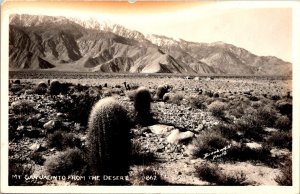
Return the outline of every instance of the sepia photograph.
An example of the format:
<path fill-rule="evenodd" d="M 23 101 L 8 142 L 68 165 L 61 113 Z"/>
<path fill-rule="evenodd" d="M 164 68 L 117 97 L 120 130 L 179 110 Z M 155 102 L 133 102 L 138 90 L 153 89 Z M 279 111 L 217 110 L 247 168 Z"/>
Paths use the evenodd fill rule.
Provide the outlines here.
<path fill-rule="evenodd" d="M 299 104 L 295 100 L 299 94 L 295 84 L 299 51 L 295 43 L 300 38 L 296 19 L 299 14 L 299 1 L 257 1 L 139 1 L 4 1 L 1 7 L 1 193 L 32 192 L 128 192 L 233 193 L 254 193 L 264 188 L 267 193 L 285 192 L 299 194 Z"/>

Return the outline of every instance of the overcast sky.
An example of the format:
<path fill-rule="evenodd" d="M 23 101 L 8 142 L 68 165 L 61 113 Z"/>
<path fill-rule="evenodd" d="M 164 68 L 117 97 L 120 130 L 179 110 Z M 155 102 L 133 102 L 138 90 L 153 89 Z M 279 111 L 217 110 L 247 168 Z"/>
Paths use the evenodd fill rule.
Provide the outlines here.
<path fill-rule="evenodd" d="M 86 1 L 80 5 L 73 4 L 69 4 L 65 6 L 55 6 L 47 5 L 45 10 L 45 5 L 32 4 L 25 6 L 9 6 L 9 13 L 23 13 L 36 14 L 61 15 L 85 18 L 92 16 L 102 19 L 107 19 L 113 22 L 118 23 L 130 29 L 137 30 L 145 34 L 154 34 L 163 35 L 175 38 L 181 38 L 185 40 L 199 42 L 212 42 L 221 41 L 235 45 L 246 49 L 255 54 L 265 56 L 272 55 L 287 61 L 291 61 L 292 51 L 292 9 L 279 6 L 270 8 L 266 8 L 267 3 L 262 6 L 256 2 L 250 4 L 256 6 L 237 6 L 241 1 L 237 1 L 228 3 L 224 2 L 194 3 L 187 6 L 183 4 L 178 3 L 174 6 L 154 4 L 132 4 L 125 6 L 114 3 L 113 7 L 105 7 L 100 4 L 90 5 Z"/>

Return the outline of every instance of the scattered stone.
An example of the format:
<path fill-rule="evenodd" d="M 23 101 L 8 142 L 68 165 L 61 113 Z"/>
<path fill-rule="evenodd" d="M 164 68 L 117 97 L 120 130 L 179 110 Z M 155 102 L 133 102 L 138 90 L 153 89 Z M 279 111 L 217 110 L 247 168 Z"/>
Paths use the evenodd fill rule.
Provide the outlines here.
<path fill-rule="evenodd" d="M 274 157 L 285 157 L 289 155 L 290 153 L 291 152 L 287 149 L 280 149 L 274 148 L 270 150 L 271 156 Z"/>
<path fill-rule="evenodd" d="M 201 131 L 202 129 L 203 131 L 204 126 L 205 125 L 202 124 L 198 125 L 198 127 L 194 130 L 197 132 Z"/>
<path fill-rule="evenodd" d="M 262 148 L 262 145 L 258 143 L 254 142 L 248 142 L 250 143 L 246 143 L 246 147 L 247 146 L 252 149 L 258 149 Z"/>
<path fill-rule="evenodd" d="M 25 127 L 22 125 L 23 126 L 19 126 L 17 129 L 17 131 L 21 131 L 24 130 Z"/>
<path fill-rule="evenodd" d="M 32 144 L 29 148 L 29 149 L 33 151 L 38 151 L 40 149 L 41 145 L 37 143 Z"/>
<path fill-rule="evenodd" d="M 266 127 L 268 128 L 264 128 L 264 131 L 269 132 L 277 132 L 278 130 L 274 128 L 270 128 Z"/>
<path fill-rule="evenodd" d="M 170 132 L 170 131 L 174 129 L 174 127 L 172 126 L 164 125 L 160 124 L 156 124 L 156 125 L 149 126 L 150 131 L 155 134 L 160 135 L 166 134 Z"/>
<path fill-rule="evenodd" d="M 46 129 L 53 129 L 55 126 L 55 121 L 53 120 L 51 120 L 49 121 L 42 126 Z"/>
<path fill-rule="evenodd" d="M 190 131 L 182 132 L 181 132 L 177 129 L 176 129 L 171 132 L 171 133 L 167 138 L 167 142 L 174 144 L 178 143 L 185 140 L 190 139 L 193 137 L 194 137 L 194 133 Z"/>

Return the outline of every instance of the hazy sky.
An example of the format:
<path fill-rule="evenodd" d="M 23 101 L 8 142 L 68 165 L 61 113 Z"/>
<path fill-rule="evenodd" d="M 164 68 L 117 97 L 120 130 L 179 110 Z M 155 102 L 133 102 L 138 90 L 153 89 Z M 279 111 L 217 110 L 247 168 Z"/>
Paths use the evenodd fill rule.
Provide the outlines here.
<path fill-rule="evenodd" d="M 292 9 L 288 7 L 278 6 L 273 6 L 271 8 L 265 4 L 262 6 L 257 2 L 250 4 L 243 5 L 240 1 L 230 2 L 193 2 L 177 3 L 166 2 L 162 3 L 152 2 L 142 2 L 131 4 L 124 2 L 96 2 L 91 3 L 87 2 L 70 3 L 66 2 L 62 3 L 58 2 L 47 3 L 29 2 L 21 2 L 7 3 L 3 8 L 9 13 L 20 13 L 39 14 L 54 15 L 77 16 L 81 18 L 94 17 L 101 19 L 107 19 L 113 22 L 118 23 L 130 29 L 137 30 L 145 34 L 154 34 L 163 35 L 175 38 L 181 38 L 185 40 L 199 42 L 212 42 L 221 41 L 235 45 L 244 48 L 257 55 L 271 55 L 276 56 L 284 60 L 291 61 L 292 49 Z"/>

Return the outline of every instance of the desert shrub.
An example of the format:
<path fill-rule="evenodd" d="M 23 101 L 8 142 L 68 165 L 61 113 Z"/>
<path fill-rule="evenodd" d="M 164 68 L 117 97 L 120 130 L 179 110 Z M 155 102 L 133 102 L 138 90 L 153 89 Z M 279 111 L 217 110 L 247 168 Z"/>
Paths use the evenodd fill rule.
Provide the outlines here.
<path fill-rule="evenodd" d="M 224 160 L 227 161 L 249 161 L 255 163 L 263 163 L 269 166 L 273 167 L 278 164 L 278 161 L 274 158 L 271 157 L 271 147 L 266 144 L 259 148 L 251 148 L 246 145 L 247 144 L 242 143 L 242 144 L 233 145 L 227 150 L 227 154 L 221 158 Z"/>
<path fill-rule="evenodd" d="M 284 131 L 281 131 L 277 132 L 273 132 L 269 138 L 268 136 L 267 143 L 271 145 L 280 148 L 286 148 L 290 150 L 292 150 L 292 135 L 291 131 L 289 132 Z"/>
<path fill-rule="evenodd" d="M 58 111 L 59 112 L 63 113 L 67 113 L 69 118 L 70 119 L 85 126 L 87 125 L 87 123 L 89 115 L 89 111 L 94 104 L 99 100 L 99 96 L 91 96 L 88 94 L 80 93 L 75 94 L 77 95 L 72 95 L 68 98 L 64 97 L 56 101 L 56 102 L 55 106 Z"/>
<path fill-rule="evenodd" d="M 174 93 L 170 94 L 172 93 L 168 93 L 164 95 L 163 100 L 164 101 L 166 101 L 165 96 L 168 96 L 169 98 L 168 102 L 175 104 L 180 105 L 182 100 L 183 100 L 183 94 L 181 93 Z M 168 95 L 169 94 L 171 95 Z"/>
<path fill-rule="evenodd" d="M 148 150 L 143 149 L 140 142 L 132 140 L 131 145 L 131 164 L 139 165 L 143 165 L 152 164 L 150 163 L 155 162 L 156 158 L 154 154 L 153 153 L 148 151 Z"/>
<path fill-rule="evenodd" d="M 211 91 L 206 90 L 204 93 L 205 95 L 209 97 L 213 97 L 214 93 Z"/>
<path fill-rule="evenodd" d="M 62 150 L 67 148 L 69 147 L 73 148 L 74 147 L 79 147 L 81 146 L 81 142 L 79 138 L 74 135 L 73 133 L 68 133 L 61 131 L 56 131 L 52 134 L 48 135 L 47 142 L 48 147 L 52 148 L 54 147 L 58 149 L 58 150 Z"/>
<path fill-rule="evenodd" d="M 23 88 L 23 86 L 19 84 L 11 84 L 9 88 L 10 91 L 16 93 L 16 92 L 20 92 Z"/>
<path fill-rule="evenodd" d="M 275 106 L 276 106 L 277 110 L 279 110 L 279 111 L 281 114 L 289 116 L 291 119 L 292 112 L 292 108 L 293 108 L 291 103 L 283 101 L 278 101 Z"/>
<path fill-rule="evenodd" d="M 247 138 L 254 141 L 262 141 L 263 139 L 263 137 L 264 131 L 260 121 L 254 111 L 253 114 L 249 114 L 245 113 L 245 114 L 235 125 L 237 130 L 241 132 L 243 134 L 243 138 Z M 247 110 L 249 110 L 248 108 Z"/>
<path fill-rule="evenodd" d="M 36 164 L 43 165 L 45 161 L 45 158 L 44 160 L 43 155 L 39 152 L 34 152 L 29 155 L 30 159 L 34 161 Z"/>
<path fill-rule="evenodd" d="M 204 130 L 200 132 L 198 137 L 197 138 L 193 140 L 193 147 L 194 145 L 193 155 L 197 157 L 201 157 L 201 158 L 205 157 L 205 154 L 208 154 L 217 150 L 217 149 L 221 149 L 228 145 L 229 143 L 229 141 L 223 137 L 222 137 L 220 132 L 218 132 L 210 130 Z"/>
<path fill-rule="evenodd" d="M 100 176 L 104 175 L 113 176 L 115 175 L 120 176 L 125 176 L 128 174 L 130 159 L 130 131 L 131 123 L 128 117 L 127 111 L 113 98 L 105 98 L 98 101 L 92 109 L 89 119 L 89 131 L 87 137 L 88 146 L 89 150 L 89 154 L 88 159 L 91 171 L 95 175 Z M 109 181 L 103 180 L 99 182 L 102 184 L 123 184 L 119 182 Z M 99 184 L 97 181 L 95 184 Z"/>
<path fill-rule="evenodd" d="M 278 95 L 272 95 L 271 98 L 272 100 L 276 101 L 281 99 L 282 98 Z"/>
<path fill-rule="evenodd" d="M 60 83 L 60 93 L 64 95 L 68 94 L 70 90 L 70 88 L 74 86 L 72 83 Z M 50 86 L 51 88 L 51 85 Z"/>
<path fill-rule="evenodd" d="M 242 172 L 231 174 L 229 174 L 223 173 L 221 168 L 215 164 L 204 163 L 203 165 L 196 167 L 195 171 L 198 177 L 204 180 L 217 185 L 229 185 L 233 186 L 240 185 L 247 185 L 249 184 L 246 179 L 246 175 Z"/>
<path fill-rule="evenodd" d="M 208 107 L 208 109 L 212 114 L 213 116 L 221 118 L 225 116 L 224 110 L 225 112 L 226 108 L 226 104 L 222 102 L 218 101 L 214 101 L 216 102 L 212 102 Z"/>
<path fill-rule="evenodd" d="M 238 130 L 235 124 L 218 124 L 220 125 L 216 125 L 212 127 L 212 131 L 216 131 L 221 133 L 223 137 L 227 138 L 228 139 L 232 139 L 238 141 L 242 138 L 239 134 L 238 136 Z"/>
<path fill-rule="evenodd" d="M 251 96 L 253 95 L 249 96 L 246 97 L 248 97 L 250 101 L 259 101 L 259 98 L 255 96 Z"/>
<path fill-rule="evenodd" d="M 111 90 L 111 94 L 114 95 L 123 95 L 124 93 L 124 91 L 120 88 L 112 88 Z"/>
<path fill-rule="evenodd" d="M 261 126 L 262 125 L 266 127 L 273 127 L 277 119 L 277 112 L 274 108 L 269 105 L 266 105 L 257 109 L 257 114 L 258 118 L 261 122 Z"/>
<path fill-rule="evenodd" d="M 286 186 L 292 186 L 292 172 L 293 174 L 292 169 L 292 161 L 289 157 L 287 160 L 281 168 L 282 175 L 280 176 L 276 176 L 275 180 L 279 185 Z"/>
<path fill-rule="evenodd" d="M 74 149 L 67 149 L 66 151 L 62 152 L 57 155 L 49 157 L 46 161 L 45 164 L 45 168 L 47 172 L 51 175 L 56 176 L 62 176 L 75 175 L 79 176 L 85 174 L 87 169 L 87 164 L 86 160 L 85 155 L 82 151 L 76 148 Z"/>
<path fill-rule="evenodd" d="M 255 102 L 251 102 L 251 107 L 252 107 L 256 109 L 261 108 L 259 107 L 263 106 L 263 103 L 260 101 L 253 101 Z"/>
<path fill-rule="evenodd" d="M 126 96 L 128 97 L 130 101 L 134 101 L 134 98 L 136 94 L 136 90 L 131 90 L 126 92 Z"/>
<path fill-rule="evenodd" d="M 240 118 L 245 114 L 244 111 L 246 108 L 246 106 L 242 103 L 239 105 L 234 105 L 228 108 L 230 116 L 231 115 L 232 115 L 237 118 Z"/>
<path fill-rule="evenodd" d="M 19 100 L 14 102 L 10 105 L 10 110 L 11 110 L 16 114 L 21 114 L 26 115 L 31 113 L 35 111 L 34 105 L 36 104 L 32 101 L 26 100 Z"/>
<path fill-rule="evenodd" d="M 192 96 L 188 98 L 189 105 L 194 108 L 197 109 L 206 109 L 205 100 L 206 99 L 199 96 Z"/>
<path fill-rule="evenodd" d="M 289 117 L 285 116 L 279 116 L 275 124 L 275 128 L 276 127 L 281 130 L 286 131 L 290 130 L 292 127 L 292 123 Z"/>
<path fill-rule="evenodd" d="M 28 164 L 28 165 L 20 163 L 13 161 L 9 161 L 9 170 L 8 185 L 11 186 L 22 186 L 22 185 L 26 186 L 30 184 L 30 183 L 25 180 L 25 175 L 29 176 L 32 175 L 32 174 L 34 170 L 32 166 L 33 165 Z M 17 178 L 13 176 L 16 175 L 20 175 L 20 178 Z"/>
<path fill-rule="evenodd" d="M 168 185 L 168 182 L 163 179 L 160 175 L 157 169 L 156 169 L 152 167 L 147 167 L 145 168 L 141 168 L 136 174 L 131 177 L 130 178 L 133 185 Z"/>
<path fill-rule="evenodd" d="M 214 99 L 215 98 L 219 98 L 219 92 L 218 94 L 217 92 L 213 94 Z"/>

